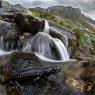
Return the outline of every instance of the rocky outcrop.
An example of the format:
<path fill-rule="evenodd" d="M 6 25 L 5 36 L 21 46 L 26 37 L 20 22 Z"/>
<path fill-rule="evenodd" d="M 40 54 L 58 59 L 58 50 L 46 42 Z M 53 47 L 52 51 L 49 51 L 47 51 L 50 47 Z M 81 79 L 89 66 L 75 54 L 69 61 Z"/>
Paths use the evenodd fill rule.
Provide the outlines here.
<path fill-rule="evenodd" d="M 14 53 L 9 56 L 9 60 L 8 62 L 1 65 L 0 68 L 1 72 L 0 73 L 3 73 L 0 75 L 4 77 L 4 80 L 3 78 L 2 83 L 4 83 L 8 81 L 15 80 L 19 80 L 17 81 L 21 80 L 25 80 L 29 79 L 31 80 L 42 77 L 49 76 L 51 74 L 58 72 L 60 70 L 59 66 L 52 64 L 43 63 L 33 52 L 32 54 L 26 53 Z"/>
<path fill-rule="evenodd" d="M 33 17 L 29 15 L 24 15 L 20 13 L 19 14 L 18 13 L 14 19 L 14 21 L 19 28 L 20 28 L 21 32 L 21 34 L 26 33 L 24 32 L 28 32 L 32 34 L 33 35 L 34 35 L 39 32 L 43 30 L 44 28 L 45 23 L 42 19 L 42 21 Z"/>

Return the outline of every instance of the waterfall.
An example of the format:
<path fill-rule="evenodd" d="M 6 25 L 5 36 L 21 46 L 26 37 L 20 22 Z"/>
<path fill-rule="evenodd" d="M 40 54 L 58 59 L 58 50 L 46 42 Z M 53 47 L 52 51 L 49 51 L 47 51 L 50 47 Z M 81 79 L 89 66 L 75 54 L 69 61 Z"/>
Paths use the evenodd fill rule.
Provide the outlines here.
<path fill-rule="evenodd" d="M 6 52 L 6 51 L 0 49 L 0 55 L 12 54 L 11 53 L 13 52 L 15 51 L 10 51 Z"/>
<path fill-rule="evenodd" d="M 51 58 L 53 58 L 53 55 L 51 55 L 55 52 L 52 53 L 52 48 L 54 47 L 54 43 L 50 36 L 48 34 L 40 32 L 41 33 L 36 34 L 35 37 L 30 38 L 28 42 L 26 41 L 25 45 L 24 43 L 23 51 L 26 52 L 35 52 L 40 53 L 46 57 Z"/>
<path fill-rule="evenodd" d="M 14 43 L 8 42 L 9 41 L 4 41 L 4 37 L 2 35 L 0 38 L 0 55 L 4 55 L 9 54 L 13 52 L 14 52 L 13 46 L 14 48 Z M 9 48 L 9 46 L 10 46 L 10 47 Z"/>
<path fill-rule="evenodd" d="M 45 25 L 43 31 L 45 33 L 49 33 L 49 28 L 50 30 L 49 24 L 45 19 Z"/>
<path fill-rule="evenodd" d="M 11 52 L 16 49 L 18 45 L 17 46 L 18 40 L 18 38 L 17 31 L 14 24 L 13 23 L 9 23 L 4 21 L 0 21 L 0 55 L 6 54 Z"/>
<path fill-rule="evenodd" d="M 41 33 L 39 33 L 33 38 L 29 39 L 29 41 L 24 44 L 23 51 L 26 52 L 33 52 L 40 53 L 44 56 L 51 59 L 56 60 L 65 60 L 63 61 L 69 60 L 69 55 L 67 51 L 65 46 L 64 45 L 61 40 L 54 38 L 53 38 L 48 34 L 40 32 Z"/>
<path fill-rule="evenodd" d="M 54 38 L 53 37 L 54 42 L 56 45 L 59 52 L 61 56 L 61 59 L 65 61 L 68 60 L 69 60 L 69 55 L 65 46 L 62 42 L 61 40 Z"/>
<path fill-rule="evenodd" d="M 47 21 L 45 21 L 45 26 L 43 32 L 40 32 L 38 33 L 34 36 L 30 38 L 23 43 L 23 47 L 22 50 L 24 52 L 32 53 L 30 52 L 38 53 L 42 54 L 45 57 L 52 60 L 59 60 L 64 61 L 69 60 L 69 55 L 66 48 L 64 44 L 64 41 L 67 39 L 64 37 L 59 33 L 58 36 L 54 31 L 52 35 L 49 34 L 50 29 L 49 25 Z M 18 37 L 19 37 L 15 28 L 13 25 L 13 24 L 6 22 L 1 22 L 0 25 L 0 55 L 8 54 L 18 49 Z"/>
<path fill-rule="evenodd" d="M 68 38 L 65 34 L 60 32 L 56 29 L 55 29 L 52 27 L 50 27 L 49 35 L 50 34 L 53 38 L 57 38 L 60 39 L 65 45 L 67 49 L 68 47 Z"/>
<path fill-rule="evenodd" d="M 48 59 L 58 60 L 62 60 L 64 61 L 69 60 L 69 55 L 66 48 L 67 44 L 66 47 L 63 42 L 64 41 L 66 40 L 67 43 L 67 38 L 66 36 L 62 36 L 59 32 L 60 36 L 59 34 L 57 39 L 57 37 L 53 37 L 49 35 L 49 31 L 50 29 L 49 25 L 47 21 L 45 21 L 45 26 L 43 32 L 41 32 L 37 33 L 34 37 L 32 37 L 27 41 L 25 42 L 22 50 L 24 52 L 30 52 L 28 53 L 33 52 L 40 53 L 45 57 L 50 58 Z M 52 33 L 56 34 L 55 32 Z"/>

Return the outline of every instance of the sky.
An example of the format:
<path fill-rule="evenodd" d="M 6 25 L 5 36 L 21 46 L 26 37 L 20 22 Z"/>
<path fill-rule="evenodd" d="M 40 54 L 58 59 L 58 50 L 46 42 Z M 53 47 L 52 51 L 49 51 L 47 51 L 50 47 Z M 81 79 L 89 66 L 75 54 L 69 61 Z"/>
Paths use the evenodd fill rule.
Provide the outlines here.
<path fill-rule="evenodd" d="M 82 12 L 83 13 L 87 16 L 95 20 L 95 0 L 4 0 L 10 2 L 13 4 L 18 4 L 18 3 L 28 8 L 31 7 L 41 7 L 46 8 L 50 6 L 61 5 L 67 6 L 71 6 L 77 8 L 79 8 Z"/>

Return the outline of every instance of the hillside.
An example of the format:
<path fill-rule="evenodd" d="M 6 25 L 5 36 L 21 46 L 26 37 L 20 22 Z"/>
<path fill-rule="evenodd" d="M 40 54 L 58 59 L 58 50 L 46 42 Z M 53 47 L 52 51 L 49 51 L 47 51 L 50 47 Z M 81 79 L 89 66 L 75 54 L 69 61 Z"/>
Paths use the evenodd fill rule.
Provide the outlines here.
<path fill-rule="evenodd" d="M 65 19 L 72 19 L 70 20 L 76 19 L 81 15 L 81 11 L 78 9 L 73 8 L 70 6 L 66 7 L 62 6 L 55 6 L 47 8 L 48 11 L 52 13 L 56 16 L 58 16 Z"/>
<path fill-rule="evenodd" d="M 93 53 L 94 53 L 95 47 L 95 28 L 94 21 L 92 19 L 88 18 L 82 14 L 80 9 L 73 8 L 69 6 L 68 7 L 60 6 L 52 6 L 54 7 L 50 7 L 46 9 L 44 9 L 39 7 L 35 8 L 31 8 L 29 9 L 32 13 L 35 16 L 45 19 L 52 21 L 62 26 L 67 28 L 68 29 L 69 29 L 74 32 L 77 38 L 77 39 L 79 46 L 81 46 L 87 43 L 91 43 L 92 41 L 92 45 L 94 46 L 91 46 L 91 44 L 87 44 L 87 46 L 91 47 L 93 47 Z M 91 41 L 89 41 L 90 38 Z M 92 48 L 91 49 L 92 51 Z"/>
<path fill-rule="evenodd" d="M 68 28 L 71 28 L 72 27 L 73 29 L 73 24 L 76 24 L 74 26 L 76 26 L 82 29 L 83 30 L 85 30 L 92 33 L 93 32 L 94 34 L 95 30 L 95 26 L 94 28 L 92 24 L 95 22 L 89 18 L 85 17 L 81 12 L 80 9 L 76 8 L 78 9 L 74 8 L 70 7 L 71 6 L 66 7 L 62 6 L 52 6 L 54 7 L 50 7 L 46 9 L 40 8 L 39 7 L 35 8 L 33 8 L 29 9 L 33 11 L 31 12 L 34 12 L 37 16 L 41 15 L 39 16 L 43 18 L 45 17 L 46 18 L 47 16 L 47 19 L 50 15 L 50 19 L 51 18 L 55 17 L 63 20 L 66 20 L 66 23 L 72 23 L 72 25 L 71 26 L 66 24 L 65 26 Z M 64 22 L 61 21 L 60 23 L 62 24 Z"/>

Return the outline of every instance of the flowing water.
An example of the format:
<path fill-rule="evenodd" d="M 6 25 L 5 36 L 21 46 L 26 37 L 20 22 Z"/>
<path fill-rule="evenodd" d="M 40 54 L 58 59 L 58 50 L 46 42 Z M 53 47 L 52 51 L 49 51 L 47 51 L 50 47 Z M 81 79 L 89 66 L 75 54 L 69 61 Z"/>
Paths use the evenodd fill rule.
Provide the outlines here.
<path fill-rule="evenodd" d="M 56 38 L 52 38 L 50 35 L 45 33 L 39 32 L 34 38 L 30 38 L 28 42 L 26 42 L 23 48 L 23 51 L 26 52 L 33 52 L 40 53 L 46 57 L 51 59 L 58 60 L 65 60 L 63 61 L 68 60 L 69 60 L 69 55 L 66 49 L 66 48 L 62 42 L 62 41 Z"/>
<path fill-rule="evenodd" d="M 17 31 L 14 24 L 3 21 L 0 21 L 0 55 L 2 55 L 10 53 L 14 51 L 17 47 L 18 39 L 17 35 Z"/>
<path fill-rule="evenodd" d="M 57 38 L 61 40 L 65 45 L 66 48 L 68 48 L 68 37 L 62 32 L 64 31 L 60 32 L 59 31 L 61 30 L 58 30 L 52 27 L 50 27 L 50 29 L 49 33 L 53 38 Z"/>
<path fill-rule="evenodd" d="M 61 56 L 61 59 L 65 61 L 68 60 L 69 60 L 69 55 L 65 46 L 62 42 L 61 40 L 54 38 L 53 37 L 54 42 L 56 45 Z"/>
<path fill-rule="evenodd" d="M 49 28 L 50 30 L 49 24 L 46 20 L 45 22 L 45 26 L 43 30 L 44 33 L 49 33 Z"/>
<path fill-rule="evenodd" d="M 67 51 L 66 47 L 61 39 L 54 37 L 50 36 L 49 33 L 50 28 L 48 23 L 49 22 L 45 21 L 45 29 L 44 27 L 43 32 L 41 32 L 37 33 L 34 37 L 28 38 L 30 39 L 25 41 L 27 42 L 24 43 L 22 51 L 25 52 L 33 52 L 42 54 L 44 57 L 54 60 L 60 60 L 64 61 L 69 60 L 69 55 Z M 14 51 L 17 47 L 16 44 L 17 46 L 17 42 L 15 40 L 17 39 L 13 39 L 16 37 L 13 35 L 14 37 L 12 40 L 10 34 L 12 31 L 12 34 L 14 29 L 7 23 L 3 23 L 3 28 L 4 28 L 3 31 L 1 25 L 2 26 L 1 24 L 0 27 L 0 28 L 3 32 L 4 29 L 4 35 L 3 33 L 0 37 L 0 55 L 8 54 Z"/>
<path fill-rule="evenodd" d="M 0 49 L 0 56 L 3 55 L 10 54 L 15 51 L 10 51 L 8 52 Z"/>

